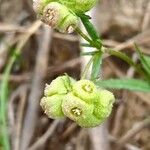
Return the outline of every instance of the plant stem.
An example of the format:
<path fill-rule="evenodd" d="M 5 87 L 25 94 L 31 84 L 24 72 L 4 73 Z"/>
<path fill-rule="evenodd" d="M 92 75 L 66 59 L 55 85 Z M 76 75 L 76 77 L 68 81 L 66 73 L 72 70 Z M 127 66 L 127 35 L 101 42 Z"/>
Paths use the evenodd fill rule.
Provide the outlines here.
<path fill-rule="evenodd" d="M 91 58 L 87 64 L 81 76 L 81 79 L 85 79 L 91 65 L 93 61 L 94 57 L 95 56 L 91 57 Z"/>
<path fill-rule="evenodd" d="M 125 54 L 121 52 L 115 50 L 109 49 L 105 49 L 105 52 L 109 54 L 117 57 L 123 60 L 130 65 L 133 66 L 138 73 L 143 76 L 146 76 L 144 72 L 140 66 L 135 63 L 132 59 Z"/>
<path fill-rule="evenodd" d="M 90 47 L 95 47 L 100 50 L 100 45 L 96 42 L 92 40 L 85 34 L 77 27 L 75 30 L 80 36 L 88 42 L 90 42 L 88 43 L 92 46 Z"/>
<path fill-rule="evenodd" d="M 129 65 L 133 66 L 138 73 L 148 79 L 149 79 L 141 67 L 139 66 L 134 62 L 133 61 L 132 59 L 125 54 L 121 52 L 106 48 L 105 47 L 105 52 L 109 54 L 117 57 L 123 60 L 129 64 Z M 90 47 L 94 47 L 99 50 L 100 50 L 101 53 L 100 45 L 96 45 L 98 44 L 93 41 L 86 35 L 78 28 L 77 27 L 76 31 L 78 34 L 88 42 L 90 43 L 88 44 L 92 46 Z"/>

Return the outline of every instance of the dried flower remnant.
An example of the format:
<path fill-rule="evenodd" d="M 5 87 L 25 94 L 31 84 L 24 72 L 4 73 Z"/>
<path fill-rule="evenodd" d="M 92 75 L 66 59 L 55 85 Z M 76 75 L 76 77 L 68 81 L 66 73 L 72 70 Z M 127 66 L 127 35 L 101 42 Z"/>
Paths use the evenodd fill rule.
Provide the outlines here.
<path fill-rule="evenodd" d="M 78 25 L 79 20 L 78 15 L 79 14 L 84 13 L 90 10 L 96 4 L 97 0 L 34 0 L 33 3 L 33 8 L 35 12 L 36 12 L 39 19 L 48 25 L 57 30 L 63 33 L 70 33 L 74 32 L 74 31 Z"/>

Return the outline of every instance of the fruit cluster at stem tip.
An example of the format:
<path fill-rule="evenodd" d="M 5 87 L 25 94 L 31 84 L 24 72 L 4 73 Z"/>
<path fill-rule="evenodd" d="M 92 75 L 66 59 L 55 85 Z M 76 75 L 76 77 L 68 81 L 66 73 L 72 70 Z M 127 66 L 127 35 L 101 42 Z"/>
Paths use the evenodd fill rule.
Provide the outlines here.
<path fill-rule="evenodd" d="M 82 80 L 76 81 L 72 78 L 64 75 L 65 76 L 60 76 L 51 82 L 51 84 L 46 84 L 45 90 L 44 92 L 44 96 L 41 100 L 40 104 L 44 111 L 47 115 L 49 118 L 56 119 L 64 118 L 65 116 L 76 122 L 79 126 L 88 128 L 90 127 L 94 127 L 100 125 L 110 114 L 115 100 L 114 95 L 110 92 L 106 90 L 100 89 L 98 89 L 92 81 L 84 79 Z"/>
<path fill-rule="evenodd" d="M 78 14 L 81 14 L 86 12 L 93 8 L 97 1 L 98 0 L 33 0 L 33 8 L 37 15 L 43 22 L 52 27 L 63 33 L 72 33 L 74 30 L 78 25 L 79 19 Z"/>

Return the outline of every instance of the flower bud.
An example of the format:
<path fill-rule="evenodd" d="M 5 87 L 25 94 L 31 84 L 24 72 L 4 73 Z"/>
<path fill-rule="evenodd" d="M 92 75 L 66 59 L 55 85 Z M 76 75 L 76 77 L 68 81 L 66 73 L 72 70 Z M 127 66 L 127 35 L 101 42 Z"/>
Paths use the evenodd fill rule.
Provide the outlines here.
<path fill-rule="evenodd" d="M 61 95 L 54 95 L 50 97 L 43 97 L 41 100 L 40 104 L 46 115 L 50 118 L 55 119 L 62 118 L 64 117 L 64 113 L 63 115 L 61 104 L 62 105 L 63 96 Z"/>
<path fill-rule="evenodd" d="M 80 98 L 84 101 L 88 103 L 93 103 L 95 100 L 96 99 L 98 98 L 97 91 L 97 89 L 95 85 L 92 81 L 88 80 L 81 80 L 77 82 L 73 85 L 73 91 L 74 95 L 75 95 Z"/>

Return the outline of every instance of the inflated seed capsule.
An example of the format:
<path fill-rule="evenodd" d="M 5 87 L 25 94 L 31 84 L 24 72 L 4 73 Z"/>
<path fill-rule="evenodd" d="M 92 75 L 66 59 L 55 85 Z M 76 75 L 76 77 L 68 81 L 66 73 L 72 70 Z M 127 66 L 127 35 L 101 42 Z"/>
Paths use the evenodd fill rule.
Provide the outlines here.
<path fill-rule="evenodd" d="M 115 97 L 114 97 L 113 93 L 109 92 L 111 91 L 105 90 L 100 90 L 99 93 L 99 98 L 102 106 L 105 107 L 109 107 L 107 106 L 112 107 L 112 105 L 115 101 Z"/>
<path fill-rule="evenodd" d="M 97 89 L 95 85 L 92 81 L 88 80 L 79 80 L 81 81 L 77 81 L 73 86 L 73 91 L 74 95 L 75 95 L 80 98 L 84 101 L 88 103 L 92 103 L 98 98 Z"/>
<path fill-rule="evenodd" d="M 60 0 L 61 3 L 65 5 L 76 13 L 84 13 L 88 11 L 94 7 L 97 1 L 98 0 Z"/>
<path fill-rule="evenodd" d="M 60 25 L 55 29 L 57 29 L 62 33 L 72 33 L 77 26 L 78 26 L 78 20 L 77 16 L 73 14 L 69 14 L 64 20 L 65 21 L 62 21 Z"/>
<path fill-rule="evenodd" d="M 94 106 L 92 104 L 88 104 L 83 101 L 78 97 L 77 98 L 74 94 L 73 96 L 73 93 L 69 93 L 65 96 L 64 96 L 62 104 L 62 110 L 65 115 L 72 120 L 77 122 L 81 122 L 79 121 L 87 118 L 89 117 L 87 116 L 91 116 L 93 112 Z"/>
<path fill-rule="evenodd" d="M 48 116 L 53 119 L 62 118 L 66 116 L 75 122 L 82 127 L 94 127 L 99 125 L 110 115 L 114 101 L 115 100 L 114 95 L 110 92 L 106 90 L 99 90 L 96 88 L 94 83 L 88 80 L 81 80 L 77 82 L 73 79 L 71 77 L 65 76 L 61 76 L 53 80 L 51 84 L 46 86 L 45 91 L 45 97 L 43 97 L 40 104 L 43 109 Z"/>
<path fill-rule="evenodd" d="M 110 114 L 112 110 L 113 104 L 115 100 L 115 99 L 114 95 L 110 92 L 106 90 L 99 90 L 98 95 L 99 98 L 97 100 L 94 104 L 94 115 L 98 118 L 102 119 L 102 120 L 107 118 Z"/>
<path fill-rule="evenodd" d="M 60 76 L 58 77 L 54 80 L 52 81 L 50 85 L 46 84 L 46 86 L 44 92 L 45 97 L 42 98 L 40 104 L 45 113 L 50 117 L 48 118 L 52 118 L 55 119 L 64 117 L 64 115 L 62 111 L 62 106 L 61 108 L 63 98 L 65 95 L 66 94 L 70 91 L 71 91 L 72 87 L 72 84 L 76 81 L 70 77 L 66 76 Z"/>
<path fill-rule="evenodd" d="M 65 76 L 60 76 L 53 80 L 49 85 L 47 83 L 44 91 L 44 94 L 47 98 L 47 96 L 51 96 L 55 94 L 67 94 L 71 89 L 73 85 L 74 82 L 75 84 L 75 80 L 73 78 L 63 75 Z"/>
<path fill-rule="evenodd" d="M 65 96 L 64 96 L 62 104 L 62 110 L 67 117 L 76 122 L 79 126 L 87 128 L 90 127 L 94 127 L 100 125 L 102 123 L 103 119 L 99 118 L 94 114 L 93 115 L 94 109 L 95 106 L 93 104 L 89 104 L 84 101 L 78 97 L 76 96 L 72 93 L 69 93 Z"/>
<path fill-rule="evenodd" d="M 90 115 L 85 118 L 79 119 L 77 122 L 78 125 L 82 127 L 87 128 L 95 127 L 101 124 L 103 121 L 104 120 L 100 119 L 93 115 Z"/>
<path fill-rule="evenodd" d="M 52 27 L 56 28 L 66 16 L 67 14 L 68 16 L 68 9 L 64 6 L 61 4 L 57 2 L 52 2 L 47 5 L 46 6 L 43 11 L 43 14 L 41 18 L 42 21 Z"/>
<path fill-rule="evenodd" d="M 50 118 L 55 119 L 62 118 L 64 117 L 64 113 L 63 115 L 61 104 L 62 106 L 63 95 L 54 95 L 50 97 L 43 97 L 41 100 L 40 104 L 46 115 Z"/>
<path fill-rule="evenodd" d="M 64 5 L 68 8 L 72 10 L 73 10 L 73 6 L 74 8 L 76 4 L 76 0 L 59 0 L 60 3 Z"/>
<path fill-rule="evenodd" d="M 55 28 L 61 32 L 66 33 L 72 33 L 78 24 L 78 17 L 71 12 L 67 7 L 57 2 L 52 2 L 50 3 L 44 8 L 42 17 L 41 18 L 42 21 L 52 27 Z"/>

